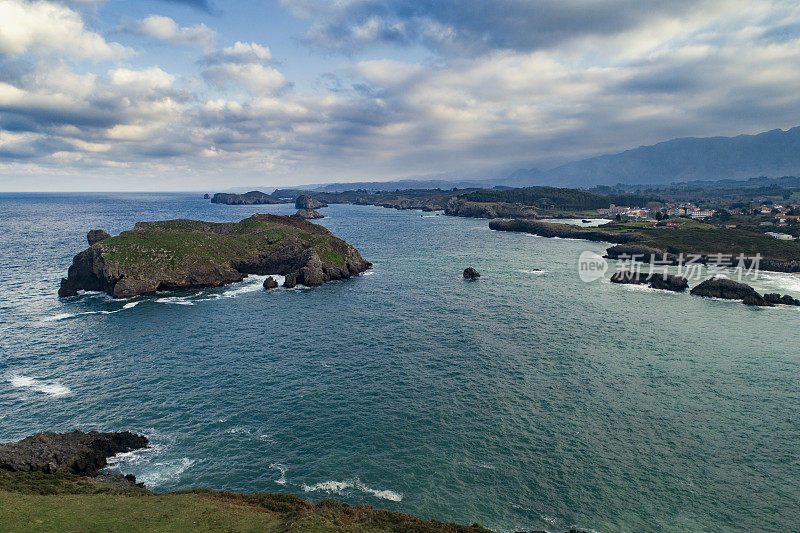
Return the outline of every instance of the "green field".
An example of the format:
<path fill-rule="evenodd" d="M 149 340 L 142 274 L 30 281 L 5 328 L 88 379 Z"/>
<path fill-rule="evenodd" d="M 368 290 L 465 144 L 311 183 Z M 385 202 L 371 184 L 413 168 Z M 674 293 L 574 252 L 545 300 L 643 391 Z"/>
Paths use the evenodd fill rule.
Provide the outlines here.
<path fill-rule="evenodd" d="M 278 494 L 242 494 L 202 490 L 159 494 L 142 489 L 114 489 L 76 475 L 53 475 L 38 473 L 18 473 L 0 472 L 0 531 L 21 532 L 79 531 L 84 532 L 173 532 L 194 531 L 325 532 L 420 532 L 475 533 L 489 531 L 476 526 L 469 527 L 422 520 L 409 515 L 362 506 L 349 506 L 329 499 L 313 504 L 295 496 Z"/>

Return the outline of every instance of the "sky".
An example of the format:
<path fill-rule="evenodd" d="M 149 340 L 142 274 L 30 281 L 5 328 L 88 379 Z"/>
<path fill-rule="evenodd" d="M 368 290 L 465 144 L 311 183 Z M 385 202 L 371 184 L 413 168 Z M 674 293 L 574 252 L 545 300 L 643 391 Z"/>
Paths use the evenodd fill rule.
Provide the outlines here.
<path fill-rule="evenodd" d="M 800 126 L 800 3 L 795 0 L 437 0 L 170 0 L 121 1 L 111 0 L 0 0 L 0 191 L 223 190 L 229 188 L 443 176 L 473 179 L 495 177 L 519 168 L 549 168 L 561 163 L 685 136 L 737 135 Z"/>

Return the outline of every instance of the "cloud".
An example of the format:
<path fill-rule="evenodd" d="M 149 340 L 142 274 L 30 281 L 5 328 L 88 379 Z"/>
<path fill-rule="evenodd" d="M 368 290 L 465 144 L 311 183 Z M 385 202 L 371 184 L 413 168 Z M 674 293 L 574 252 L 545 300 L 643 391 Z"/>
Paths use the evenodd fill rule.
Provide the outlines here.
<path fill-rule="evenodd" d="M 309 43 L 326 50 L 349 53 L 371 45 L 394 44 L 406 45 L 421 44 L 448 55 L 466 56 L 497 50 L 529 51 L 550 48 L 568 41 L 585 37 L 615 35 L 667 17 L 683 18 L 704 7 L 715 3 L 704 0 L 675 0 L 668 2 L 657 0 L 610 0 L 603 2 L 587 2 L 583 0 L 475 0 L 466 4 L 458 0 L 443 0 L 438 2 L 397 0 L 368 0 L 333 2 L 322 0 L 282 0 L 283 5 L 297 16 L 311 20 L 313 25 L 305 36 Z"/>
<path fill-rule="evenodd" d="M 206 54 L 201 63 L 206 66 L 202 73 L 203 79 L 209 84 L 217 89 L 224 90 L 231 87 L 242 86 L 249 92 L 255 95 L 276 93 L 286 88 L 288 83 L 284 76 L 277 70 L 268 65 L 273 59 L 270 48 L 256 43 L 237 42 L 232 46 Z"/>
<path fill-rule="evenodd" d="M 224 90 L 234 86 L 241 85 L 252 94 L 274 93 L 283 89 L 288 85 L 284 76 L 274 68 L 256 63 L 224 63 L 214 65 L 204 70 L 202 74 L 206 82 L 219 89 Z"/>
<path fill-rule="evenodd" d="M 163 42 L 175 44 L 210 48 L 215 45 L 217 33 L 203 24 L 190 27 L 181 27 L 171 18 L 159 15 L 151 15 L 131 25 L 123 27 L 121 31 L 134 34 L 149 36 Z"/>
<path fill-rule="evenodd" d="M 75 58 L 104 59 L 124 57 L 131 54 L 131 50 L 116 43 L 109 43 L 98 34 L 87 30 L 80 15 L 76 12 L 59 4 L 44 1 L 0 0 L 0 56 L 18 56 L 25 53 L 50 54 L 56 55 L 67 54 Z"/>
<path fill-rule="evenodd" d="M 621 22 L 612 30 L 602 19 L 595 28 L 582 29 L 580 21 L 561 21 L 572 29 L 551 40 L 496 34 L 499 28 L 514 29 L 519 23 L 488 18 L 475 56 L 438 47 L 447 41 L 456 46 L 480 27 L 471 14 L 445 11 L 447 4 L 420 7 L 362 0 L 331 3 L 301 2 L 294 9 L 308 8 L 312 26 L 350 9 L 357 15 L 343 27 L 343 40 L 368 44 L 396 42 L 403 46 L 423 42 L 419 28 L 437 28 L 431 47 L 448 54 L 433 61 L 387 59 L 371 51 L 317 76 L 319 82 L 310 90 L 299 90 L 278 68 L 267 44 L 244 42 L 192 51 L 199 60 L 182 65 L 179 74 L 144 51 L 132 62 L 84 66 L 72 48 L 0 36 L 25 52 L 6 52 L 0 59 L 0 176 L 64 174 L 108 177 L 107 169 L 139 181 L 154 175 L 176 187 L 195 187 L 200 176 L 220 185 L 263 183 L 284 184 L 346 178 L 401 177 L 447 171 L 477 174 L 481 168 L 517 164 L 543 166 L 681 136 L 732 135 L 800 125 L 800 5 L 790 1 L 733 2 L 711 9 L 683 2 L 684 11 L 655 10 L 654 14 L 617 13 Z M 86 31 L 79 14 L 77 19 L 70 34 L 77 39 Z M 166 24 L 170 36 L 187 29 Z M 542 23 L 529 18 L 524 24 L 536 30 Z M 559 9 L 544 1 L 540 9 Z M 562 9 L 578 9 L 570 1 Z M 621 0 L 608 6 L 626 6 Z M 506 15 L 522 16 L 512 9 Z"/>
<path fill-rule="evenodd" d="M 203 60 L 204 64 L 210 65 L 226 63 L 253 63 L 270 62 L 273 58 L 272 54 L 269 47 L 253 43 L 246 43 L 237 41 L 235 44 L 229 47 L 207 54 Z"/>

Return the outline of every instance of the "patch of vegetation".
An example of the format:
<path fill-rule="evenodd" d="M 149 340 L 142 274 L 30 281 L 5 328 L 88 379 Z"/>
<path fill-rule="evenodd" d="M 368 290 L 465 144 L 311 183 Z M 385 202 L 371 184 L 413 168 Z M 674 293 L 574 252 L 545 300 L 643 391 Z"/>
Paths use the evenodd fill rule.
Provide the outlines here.
<path fill-rule="evenodd" d="M 422 520 L 406 514 L 377 509 L 367 506 L 351 506 L 327 499 L 315 504 L 294 496 L 282 494 L 246 494 L 201 490 L 158 494 L 142 489 L 115 490 L 98 485 L 90 479 L 72 475 L 53 475 L 38 473 L 0 473 L 0 531 L 98 531 L 168 532 L 199 531 L 319 532 L 364 532 L 471 533 L 489 532 L 478 525 L 466 526 Z"/>
<path fill-rule="evenodd" d="M 632 194 L 618 194 L 606 195 L 596 194 L 576 189 L 548 187 L 529 187 L 525 188 L 505 190 L 489 189 L 479 190 L 463 195 L 464 199 L 475 202 L 493 202 L 516 203 L 548 209 L 549 208 L 577 210 L 588 210 L 606 208 L 611 204 L 634 206 L 643 206 L 652 201 L 658 201 L 658 197 Z"/>

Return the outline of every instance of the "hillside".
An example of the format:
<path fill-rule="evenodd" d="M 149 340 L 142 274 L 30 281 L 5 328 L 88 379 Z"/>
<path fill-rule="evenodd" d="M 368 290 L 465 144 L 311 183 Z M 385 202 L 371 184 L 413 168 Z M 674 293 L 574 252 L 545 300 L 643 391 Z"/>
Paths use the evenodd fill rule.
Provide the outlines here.
<path fill-rule="evenodd" d="M 742 135 L 734 137 L 679 138 L 649 146 L 643 146 L 620 153 L 604 155 L 565 164 L 549 170 L 519 170 L 511 174 L 502 184 L 512 186 L 549 185 L 588 187 L 596 185 L 633 184 L 666 184 L 678 181 L 723 179 L 728 178 L 742 179 L 754 176 L 780 176 L 800 173 L 800 126 L 786 131 L 778 129 L 754 135 Z"/>

